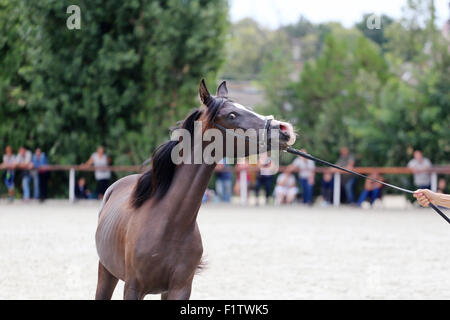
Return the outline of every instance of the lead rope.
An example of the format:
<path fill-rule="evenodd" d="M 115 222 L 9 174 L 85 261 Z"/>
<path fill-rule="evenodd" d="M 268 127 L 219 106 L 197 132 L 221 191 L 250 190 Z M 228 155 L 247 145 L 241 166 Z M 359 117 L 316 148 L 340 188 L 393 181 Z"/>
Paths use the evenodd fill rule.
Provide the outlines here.
<path fill-rule="evenodd" d="M 345 168 L 339 166 L 317 158 L 313 156 L 295 149 L 291 147 L 286 147 L 285 151 L 311 160 L 343 171 L 375 182 L 382 184 L 386 186 L 406 193 L 413 194 L 414 191 L 399 187 L 367 176 Z M 437 212 L 446 222 L 450 224 L 450 219 L 438 208 L 430 202 L 429 206 Z"/>

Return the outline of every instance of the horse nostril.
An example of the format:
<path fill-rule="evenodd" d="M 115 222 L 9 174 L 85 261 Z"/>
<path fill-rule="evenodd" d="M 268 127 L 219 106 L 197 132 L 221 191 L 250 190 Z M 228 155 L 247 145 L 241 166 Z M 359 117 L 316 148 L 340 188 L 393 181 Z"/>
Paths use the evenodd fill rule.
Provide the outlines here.
<path fill-rule="evenodd" d="M 290 135 L 289 130 L 287 126 L 283 124 L 280 124 L 279 127 L 280 132 L 282 137 L 286 139 L 287 140 L 291 139 L 290 138 Z"/>

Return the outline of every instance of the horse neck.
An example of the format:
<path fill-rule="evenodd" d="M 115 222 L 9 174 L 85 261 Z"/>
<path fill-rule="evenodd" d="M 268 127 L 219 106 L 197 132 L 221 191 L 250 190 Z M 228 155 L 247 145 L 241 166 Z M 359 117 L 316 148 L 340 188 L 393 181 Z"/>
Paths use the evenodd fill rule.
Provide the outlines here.
<path fill-rule="evenodd" d="M 198 212 L 202 202 L 203 197 L 215 168 L 217 163 L 207 164 L 202 162 L 201 164 L 181 164 L 177 166 L 173 182 L 172 192 L 170 192 L 168 200 L 176 209 L 172 211 L 173 217 L 173 221 L 182 228 L 193 227 L 195 224 Z M 178 201 L 174 199 L 179 199 Z"/>

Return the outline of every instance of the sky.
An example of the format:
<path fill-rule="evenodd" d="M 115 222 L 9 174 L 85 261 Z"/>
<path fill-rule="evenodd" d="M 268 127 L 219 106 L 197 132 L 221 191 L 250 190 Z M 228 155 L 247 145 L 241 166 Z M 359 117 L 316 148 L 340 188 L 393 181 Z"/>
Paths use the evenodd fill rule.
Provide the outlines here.
<path fill-rule="evenodd" d="M 355 22 L 359 21 L 364 13 L 386 14 L 395 18 L 399 18 L 402 14 L 402 9 L 408 0 L 230 0 L 231 8 L 230 14 L 232 22 L 234 22 L 246 17 L 250 17 L 256 20 L 262 25 L 273 29 L 283 25 L 296 22 L 302 14 L 309 20 L 315 23 L 333 21 L 341 22 L 344 26 L 349 27 L 353 26 Z M 448 4 L 450 0 L 435 0 L 437 16 L 437 22 L 440 27 L 450 16 Z"/>

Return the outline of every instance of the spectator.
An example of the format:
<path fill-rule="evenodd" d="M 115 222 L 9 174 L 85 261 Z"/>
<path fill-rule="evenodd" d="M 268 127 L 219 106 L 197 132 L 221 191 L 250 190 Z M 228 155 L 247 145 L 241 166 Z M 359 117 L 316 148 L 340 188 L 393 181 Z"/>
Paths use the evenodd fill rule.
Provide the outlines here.
<path fill-rule="evenodd" d="M 291 165 L 299 170 L 299 174 L 300 186 L 302 187 L 303 195 L 303 204 L 312 204 L 313 196 L 313 192 L 315 173 L 315 165 L 314 161 L 298 156 Z M 299 150 L 304 153 L 308 152 L 304 149 Z"/>
<path fill-rule="evenodd" d="M 332 203 L 333 199 L 333 176 L 331 172 L 331 171 L 324 173 L 321 188 L 321 194 L 323 198 L 323 205 L 328 205 Z"/>
<path fill-rule="evenodd" d="M 376 199 L 380 198 L 381 194 L 382 184 L 366 179 L 365 182 L 364 190 L 362 191 L 358 200 L 358 206 L 361 206 L 364 201 L 370 196 L 370 204 L 372 205 Z M 382 181 L 382 176 L 377 173 L 373 173 L 369 175 L 370 176 L 368 177 Z"/>
<path fill-rule="evenodd" d="M 78 199 L 89 199 L 90 197 L 90 192 L 87 188 L 86 190 L 86 179 L 83 177 L 79 179 L 75 187 L 75 198 Z"/>
<path fill-rule="evenodd" d="M 15 174 L 14 170 L 15 164 L 15 157 L 12 150 L 11 146 L 7 146 L 5 149 L 5 153 L 3 156 L 3 161 L 0 167 L 6 169 L 4 181 L 7 189 L 8 190 L 9 200 L 11 203 L 14 199 L 14 188 L 15 190 L 14 182 L 14 178 Z"/>
<path fill-rule="evenodd" d="M 32 169 L 33 185 L 33 193 L 34 199 L 39 199 L 43 202 L 47 197 L 47 176 L 48 172 L 45 170 L 45 166 L 48 164 L 47 159 L 45 153 L 41 152 L 40 148 L 37 148 L 32 158 L 33 170 Z"/>
<path fill-rule="evenodd" d="M 111 177 L 111 173 L 110 170 L 104 169 L 95 170 L 95 178 L 97 182 L 96 193 L 99 200 L 103 199 L 104 194 L 107 189 L 109 185 L 109 181 Z M 94 167 L 107 167 L 109 164 L 111 159 L 105 154 L 103 146 L 99 146 L 96 152 L 92 154 L 88 161 L 83 165 L 88 167 L 94 165 Z"/>
<path fill-rule="evenodd" d="M 250 179 L 250 175 L 248 169 L 249 169 L 249 165 L 246 159 L 244 159 L 242 163 L 237 163 L 235 167 L 237 172 L 235 184 L 233 190 L 235 195 L 239 196 L 240 195 L 241 187 L 240 181 L 241 177 L 241 172 L 244 171 L 245 173 L 245 178 L 247 182 L 247 189 L 250 184 L 251 180 Z"/>
<path fill-rule="evenodd" d="M 30 171 L 33 167 L 32 158 L 32 153 L 24 147 L 20 147 L 17 155 L 15 159 L 15 167 L 20 170 L 20 174 L 22 182 L 23 197 L 26 202 L 30 199 Z"/>
<path fill-rule="evenodd" d="M 292 172 L 290 168 L 288 167 L 285 172 L 281 173 L 277 178 L 275 190 L 274 191 L 277 204 L 289 204 L 293 203 L 298 192 L 298 189 L 296 185 L 296 179 Z"/>
<path fill-rule="evenodd" d="M 414 172 L 414 182 L 415 186 L 419 189 L 430 189 L 431 179 L 431 175 L 427 172 L 432 166 L 431 161 L 423 156 L 421 150 L 416 150 L 413 155 L 413 159 L 409 160 L 408 167 Z"/>
<path fill-rule="evenodd" d="M 232 173 L 229 166 L 226 162 L 226 159 L 222 159 L 217 165 L 217 170 L 215 173 L 216 180 L 215 185 L 217 194 L 221 202 L 222 201 L 228 203 L 231 201 L 232 189 Z"/>
<path fill-rule="evenodd" d="M 444 178 L 440 178 L 442 179 L 439 179 L 437 189 L 437 193 L 443 194 L 445 193 L 446 185 L 446 180 Z"/>
<path fill-rule="evenodd" d="M 274 162 L 265 154 L 260 156 L 259 163 L 259 173 L 256 179 L 255 192 L 257 204 L 259 204 L 259 191 L 262 186 L 265 191 L 266 203 L 268 203 L 270 198 L 273 181 L 274 176 L 276 172 Z"/>
<path fill-rule="evenodd" d="M 341 173 L 341 177 L 342 184 L 344 188 L 345 193 L 347 202 L 351 204 L 355 203 L 354 187 L 355 181 L 356 183 L 356 178 L 351 175 L 335 169 L 333 171 Z M 348 147 L 342 147 L 340 150 L 340 156 L 336 164 L 337 165 L 345 168 L 349 170 L 353 170 L 355 164 L 355 160 L 353 155 L 349 151 Z"/>

